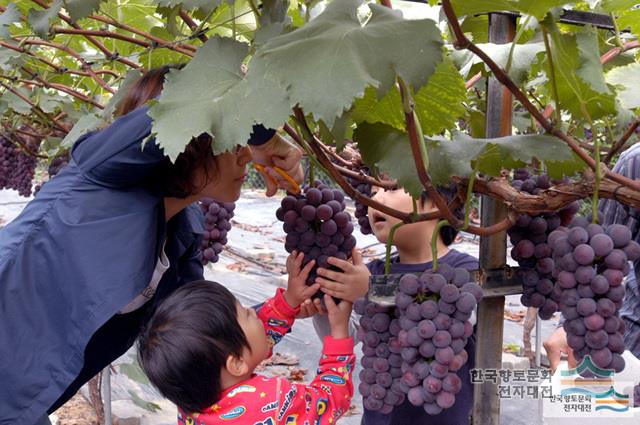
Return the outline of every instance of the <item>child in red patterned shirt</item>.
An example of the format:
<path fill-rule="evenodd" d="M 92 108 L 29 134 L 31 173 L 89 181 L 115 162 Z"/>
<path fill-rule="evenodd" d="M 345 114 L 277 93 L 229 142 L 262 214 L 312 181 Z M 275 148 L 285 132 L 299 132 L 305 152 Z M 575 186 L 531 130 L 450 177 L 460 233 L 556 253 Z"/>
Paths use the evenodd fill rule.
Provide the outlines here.
<path fill-rule="evenodd" d="M 294 253 L 286 260 L 289 277 L 287 290 L 279 289 L 274 297 L 266 301 L 258 311 L 242 306 L 228 290 L 218 283 L 206 281 L 191 282 L 177 290 L 160 305 L 141 334 L 139 341 L 139 357 L 142 367 L 152 383 L 166 397 L 179 407 L 178 423 L 204 425 L 231 423 L 258 425 L 295 424 L 333 424 L 349 408 L 353 394 L 352 373 L 354 367 L 353 340 L 347 332 L 352 303 L 344 301 L 336 305 L 331 297 L 325 296 L 332 335 L 325 338 L 317 376 L 309 385 L 293 384 L 280 377 L 269 378 L 254 374 L 256 366 L 271 355 L 272 347 L 288 332 L 300 310 L 300 304 L 311 297 L 318 289 L 318 284 L 308 287 L 304 284 L 314 263 L 310 262 L 302 269 L 303 254 Z"/>

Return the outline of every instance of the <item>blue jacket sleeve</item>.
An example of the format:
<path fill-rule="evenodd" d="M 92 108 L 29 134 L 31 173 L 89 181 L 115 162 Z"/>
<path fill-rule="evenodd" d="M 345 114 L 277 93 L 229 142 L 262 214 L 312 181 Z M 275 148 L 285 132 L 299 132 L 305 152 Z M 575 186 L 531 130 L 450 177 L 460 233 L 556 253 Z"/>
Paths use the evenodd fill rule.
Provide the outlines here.
<path fill-rule="evenodd" d="M 101 131 L 89 133 L 76 142 L 72 150 L 72 158 L 83 173 L 86 178 L 93 182 L 107 187 L 118 188 L 135 186 L 150 178 L 162 163 L 168 160 L 161 149 L 150 136 L 152 127 L 152 119 L 147 115 L 148 107 L 141 107 L 117 119 L 110 125 Z M 255 125 L 248 143 L 254 145 L 260 145 L 265 143 L 273 137 L 275 130 L 267 129 L 261 125 Z"/>

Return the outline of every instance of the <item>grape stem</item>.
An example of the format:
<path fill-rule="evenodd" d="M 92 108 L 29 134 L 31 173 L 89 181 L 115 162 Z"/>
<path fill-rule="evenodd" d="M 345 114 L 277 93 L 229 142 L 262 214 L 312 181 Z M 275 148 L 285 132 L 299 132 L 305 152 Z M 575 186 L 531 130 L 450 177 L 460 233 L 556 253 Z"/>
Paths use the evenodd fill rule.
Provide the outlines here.
<path fill-rule="evenodd" d="M 421 125 L 413 107 L 413 102 L 408 87 L 401 78 L 398 78 L 399 87 L 402 100 L 405 118 L 405 123 L 418 176 L 429 197 L 443 215 L 454 227 L 458 227 L 461 223 L 449 208 L 446 201 L 433 185 L 427 172 L 428 162 L 428 157 Z"/>
<path fill-rule="evenodd" d="M 440 220 L 437 224 L 433 232 L 431 240 L 432 262 L 432 267 L 433 271 L 438 271 L 438 239 L 441 228 L 445 226 L 450 225 L 447 220 Z"/>
<path fill-rule="evenodd" d="M 386 243 L 385 260 L 385 275 L 390 275 L 391 257 L 391 249 L 393 245 L 393 240 L 395 236 L 395 233 L 398 228 L 407 223 L 399 222 L 392 226 L 389 233 Z"/>
<path fill-rule="evenodd" d="M 464 223 L 460 230 L 467 230 L 470 224 L 470 207 L 471 201 L 473 194 L 473 189 L 479 166 L 479 162 L 477 162 L 472 173 L 469 180 L 469 184 L 467 185 L 467 189 L 464 209 L 465 211 Z"/>
<path fill-rule="evenodd" d="M 314 186 L 315 180 L 315 164 L 313 161 L 309 163 L 309 186 L 312 187 Z"/>

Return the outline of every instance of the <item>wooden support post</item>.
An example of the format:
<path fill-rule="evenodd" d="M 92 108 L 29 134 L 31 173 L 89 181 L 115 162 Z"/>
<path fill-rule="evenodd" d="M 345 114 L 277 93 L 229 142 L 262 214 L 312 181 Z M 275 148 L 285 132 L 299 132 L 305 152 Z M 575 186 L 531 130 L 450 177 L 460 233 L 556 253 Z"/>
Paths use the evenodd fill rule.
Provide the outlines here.
<path fill-rule="evenodd" d="M 501 369 L 503 335 L 504 295 L 484 299 L 479 303 L 476 342 L 475 369 Z M 488 80 L 487 93 L 486 138 L 494 138 L 510 135 L 512 123 L 512 96 L 494 77 Z M 474 386 L 473 425 L 496 425 L 500 423 L 500 399 L 498 395 L 498 385 L 489 381 Z M 489 237 L 480 237 L 480 266 L 483 271 L 502 269 L 506 266 L 506 233 L 502 232 Z M 507 43 L 515 39 L 516 17 L 502 14 L 489 14 L 489 42 L 499 44 Z M 507 213 L 505 205 L 486 196 L 481 197 L 481 220 L 483 226 L 491 225 L 503 219 Z M 493 282 L 492 285 L 499 286 L 507 282 Z"/>

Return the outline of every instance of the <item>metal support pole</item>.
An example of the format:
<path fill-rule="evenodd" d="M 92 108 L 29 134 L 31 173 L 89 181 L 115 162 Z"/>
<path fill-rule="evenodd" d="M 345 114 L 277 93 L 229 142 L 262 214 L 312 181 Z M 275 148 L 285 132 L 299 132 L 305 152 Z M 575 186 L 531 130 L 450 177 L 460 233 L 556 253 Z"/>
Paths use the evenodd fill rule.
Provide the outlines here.
<path fill-rule="evenodd" d="M 535 349 L 535 361 L 536 367 L 541 368 L 541 357 L 542 337 L 541 320 L 539 316 L 536 316 L 536 326 Z"/>
<path fill-rule="evenodd" d="M 102 392 L 101 397 L 102 395 L 104 409 L 105 425 L 112 425 L 111 392 L 111 380 L 110 382 L 111 373 L 110 369 L 111 365 L 108 365 L 102 372 L 102 379 L 101 386 Z"/>
<path fill-rule="evenodd" d="M 505 299 L 503 295 L 498 297 L 485 298 L 479 303 L 475 365 L 476 369 L 501 369 L 504 311 Z M 512 95 L 494 78 L 489 78 L 487 92 L 486 137 L 493 138 L 510 135 L 512 123 Z M 473 425 L 496 425 L 500 423 L 500 399 L 498 393 L 498 385 L 491 382 L 484 382 L 474 387 Z M 480 266 L 483 271 L 501 269 L 506 266 L 506 231 L 489 237 L 480 237 Z M 490 14 L 489 19 L 489 42 L 500 44 L 508 43 L 515 38 L 516 17 L 502 14 Z M 482 195 L 481 202 L 481 221 L 483 226 L 491 225 L 503 219 L 507 213 L 505 204 Z M 499 285 L 506 282 L 495 282 Z"/>

